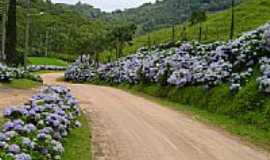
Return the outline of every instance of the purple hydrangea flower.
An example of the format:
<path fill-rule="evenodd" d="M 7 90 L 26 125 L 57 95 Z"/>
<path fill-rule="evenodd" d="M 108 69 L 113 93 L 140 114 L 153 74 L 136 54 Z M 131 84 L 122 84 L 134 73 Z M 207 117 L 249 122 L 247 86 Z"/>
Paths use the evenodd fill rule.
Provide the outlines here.
<path fill-rule="evenodd" d="M 8 146 L 9 145 L 5 142 L 0 141 L 0 148 L 2 149 L 6 149 Z"/>
<path fill-rule="evenodd" d="M 30 133 L 37 130 L 36 126 L 34 126 L 34 125 L 30 123 L 31 124 L 26 124 L 24 127 L 25 130 L 29 133 Z"/>
<path fill-rule="evenodd" d="M 29 148 L 34 149 L 35 143 L 33 142 L 28 138 L 23 137 L 22 142 L 23 145 Z"/>
<path fill-rule="evenodd" d="M 7 138 L 5 134 L 1 132 L 0 133 L 0 141 L 5 141 Z"/>
<path fill-rule="evenodd" d="M 10 145 L 8 148 L 8 152 L 16 154 L 20 153 L 20 147 L 18 145 L 14 144 Z"/>
<path fill-rule="evenodd" d="M 7 131 L 9 132 L 5 132 L 5 135 L 7 139 L 9 139 L 13 138 L 19 134 L 15 131 Z"/>
<path fill-rule="evenodd" d="M 76 127 L 80 128 L 82 126 L 80 122 L 78 121 L 76 121 L 75 124 Z"/>
<path fill-rule="evenodd" d="M 7 117 L 11 116 L 14 111 L 14 108 L 10 107 L 6 108 L 5 108 L 3 113 L 4 117 Z"/>
<path fill-rule="evenodd" d="M 6 132 L 12 130 L 14 127 L 15 126 L 13 122 L 9 121 L 10 122 L 6 122 L 3 126 L 3 131 Z"/>
<path fill-rule="evenodd" d="M 20 153 L 22 154 L 18 154 L 15 156 L 15 160 L 32 160 L 32 159 L 30 155 L 25 153 Z"/>

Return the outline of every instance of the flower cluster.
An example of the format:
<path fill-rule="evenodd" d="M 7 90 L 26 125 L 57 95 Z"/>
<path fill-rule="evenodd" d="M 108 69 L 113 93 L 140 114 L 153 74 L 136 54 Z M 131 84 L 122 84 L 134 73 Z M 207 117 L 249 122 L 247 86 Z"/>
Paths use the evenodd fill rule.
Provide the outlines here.
<path fill-rule="evenodd" d="M 62 71 L 66 70 L 66 67 L 51 65 L 29 65 L 28 67 L 27 65 L 27 70 L 31 72 L 39 71 L 43 70 L 56 71 Z"/>
<path fill-rule="evenodd" d="M 257 79 L 257 82 L 259 86 L 259 90 L 266 93 L 270 93 L 270 58 L 264 57 L 262 58 L 261 58 L 259 62 L 260 64 L 260 69 L 262 73 L 262 76 Z"/>
<path fill-rule="evenodd" d="M 30 99 L 30 101 L 23 106 L 17 108 L 15 107 L 6 108 L 4 111 L 4 115 L 8 120 L 1 128 L 2 132 L 0 132 L 0 158 L 10 158 L 16 160 L 46 159 L 56 160 L 61 159 L 61 155 L 64 151 L 64 148 L 61 142 L 62 142 L 72 128 L 81 126 L 80 122 L 77 119 L 80 114 L 80 111 L 78 107 L 78 103 L 74 97 L 70 93 L 69 89 L 59 86 L 52 86 L 44 88 Z"/>
<path fill-rule="evenodd" d="M 247 70 L 240 73 L 232 73 L 230 81 L 230 91 L 231 89 L 232 93 L 235 93 L 239 91 L 246 82 L 248 80 L 246 79 L 252 76 L 253 70 L 252 68 L 248 68 Z"/>
<path fill-rule="evenodd" d="M 265 38 L 266 44 L 265 42 L 266 46 L 265 44 L 266 47 L 265 47 L 269 52 L 270 50 L 270 25 L 265 31 Z"/>
<path fill-rule="evenodd" d="M 12 80 L 13 79 L 23 79 L 21 78 L 30 79 L 36 81 L 42 82 L 42 80 L 40 76 L 36 75 L 24 70 L 25 69 L 17 68 L 11 68 L 4 65 L 0 63 L 0 82 L 8 82 Z"/>
<path fill-rule="evenodd" d="M 65 73 L 65 77 L 64 75 L 65 80 L 71 81 L 75 81 L 80 82 L 88 81 L 92 78 L 96 76 L 96 69 L 95 69 L 93 61 L 91 61 L 90 57 L 85 55 L 83 55 L 77 59 L 76 62 L 75 62 L 69 66 Z"/>

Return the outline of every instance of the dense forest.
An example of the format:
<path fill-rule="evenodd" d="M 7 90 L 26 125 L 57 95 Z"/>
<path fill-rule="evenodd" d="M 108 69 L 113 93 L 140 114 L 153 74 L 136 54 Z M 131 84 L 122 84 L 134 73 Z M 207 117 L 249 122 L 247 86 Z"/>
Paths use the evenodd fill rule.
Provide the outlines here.
<path fill-rule="evenodd" d="M 83 44 L 91 38 L 96 42 L 95 38 L 102 38 L 97 35 L 103 35 L 103 33 L 106 29 L 106 25 L 104 22 L 97 20 L 91 20 L 87 17 L 81 14 L 74 11 L 70 6 L 66 6 L 61 4 L 54 4 L 49 1 L 36 0 L 31 3 L 31 8 L 29 11 L 28 9 L 26 1 L 19 1 L 17 8 L 18 26 L 17 24 L 18 36 L 18 48 L 24 48 L 24 44 L 26 25 L 25 23 L 27 22 L 26 15 L 30 13 L 34 15 L 30 17 L 31 26 L 30 39 L 31 53 L 36 55 L 41 54 L 47 54 L 62 53 L 70 55 L 76 54 L 80 54 L 80 52 L 86 52 Z M 45 13 L 42 15 L 37 15 L 41 12 Z M 93 45 L 88 45 L 93 47 Z"/>

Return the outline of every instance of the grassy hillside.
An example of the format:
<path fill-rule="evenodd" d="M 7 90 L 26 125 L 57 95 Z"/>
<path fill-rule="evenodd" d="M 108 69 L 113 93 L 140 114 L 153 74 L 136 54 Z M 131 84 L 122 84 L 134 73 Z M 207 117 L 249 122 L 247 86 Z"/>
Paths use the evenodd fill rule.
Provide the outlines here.
<path fill-rule="evenodd" d="M 31 57 L 29 58 L 30 64 L 35 65 L 48 65 L 63 66 L 68 66 L 68 63 L 60 59 L 55 58 L 43 57 Z"/>
<path fill-rule="evenodd" d="M 147 3 L 137 8 L 128 9 L 124 11 L 116 11 L 111 14 L 108 14 L 104 17 L 109 21 L 120 23 L 124 21 L 136 23 L 138 27 L 137 34 L 145 33 L 160 28 L 169 26 L 172 24 L 178 24 L 182 23 L 188 19 L 193 11 L 195 11 L 201 8 L 211 12 L 223 10 L 231 6 L 231 0 L 203 0 L 205 1 L 199 0 L 165 0 L 161 1 L 157 1 L 156 3 Z M 241 2 L 247 0 L 234 0 L 237 4 Z"/>
<path fill-rule="evenodd" d="M 251 30 L 265 23 L 270 20 L 270 14 L 269 10 L 270 6 L 270 0 L 249 0 L 239 5 L 235 9 L 236 18 L 235 22 L 236 28 L 236 36 L 243 32 Z M 224 11 L 213 14 L 208 14 L 208 19 L 203 25 L 203 41 L 208 42 L 216 40 L 227 40 L 229 37 L 230 24 L 231 14 L 231 10 L 229 9 Z M 149 36 L 152 44 L 157 43 L 167 42 L 171 40 L 172 34 L 172 28 L 163 28 L 165 29 L 158 30 L 142 36 L 135 38 L 132 46 L 125 48 L 124 52 L 127 53 L 125 54 L 134 52 L 143 45 L 147 45 L 148 38 Z M 188 40 L 194 40 L 198 39 L 198 26 L 190 26 L 187 24 L 184 25 L 187 27 L 187 36 Z M 176 28 L 176 36 L 177 40 L 181 40 L 182 36 L 183 29 L 183 25 L 177 25 Z"/>

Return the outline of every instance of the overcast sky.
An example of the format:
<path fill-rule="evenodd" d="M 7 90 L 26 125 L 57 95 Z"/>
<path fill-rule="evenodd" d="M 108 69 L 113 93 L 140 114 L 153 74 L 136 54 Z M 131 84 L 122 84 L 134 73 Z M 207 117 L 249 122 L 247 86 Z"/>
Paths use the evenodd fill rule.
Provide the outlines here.
<path fill-rule="evenodd" d="M 81 0 L 81 2 L 90 4 L 94 6 L 103 10 L 104 11 L 113 11 L 117 9 L 123 9 L 137 7 L 143 4 L 143 3 L 150 2 L 154 2 L 157 0 Z M 59 3 L 63 3 L 74 4 L 78 2 L 80 0 L 51 0 L 54 2 Z"/>

